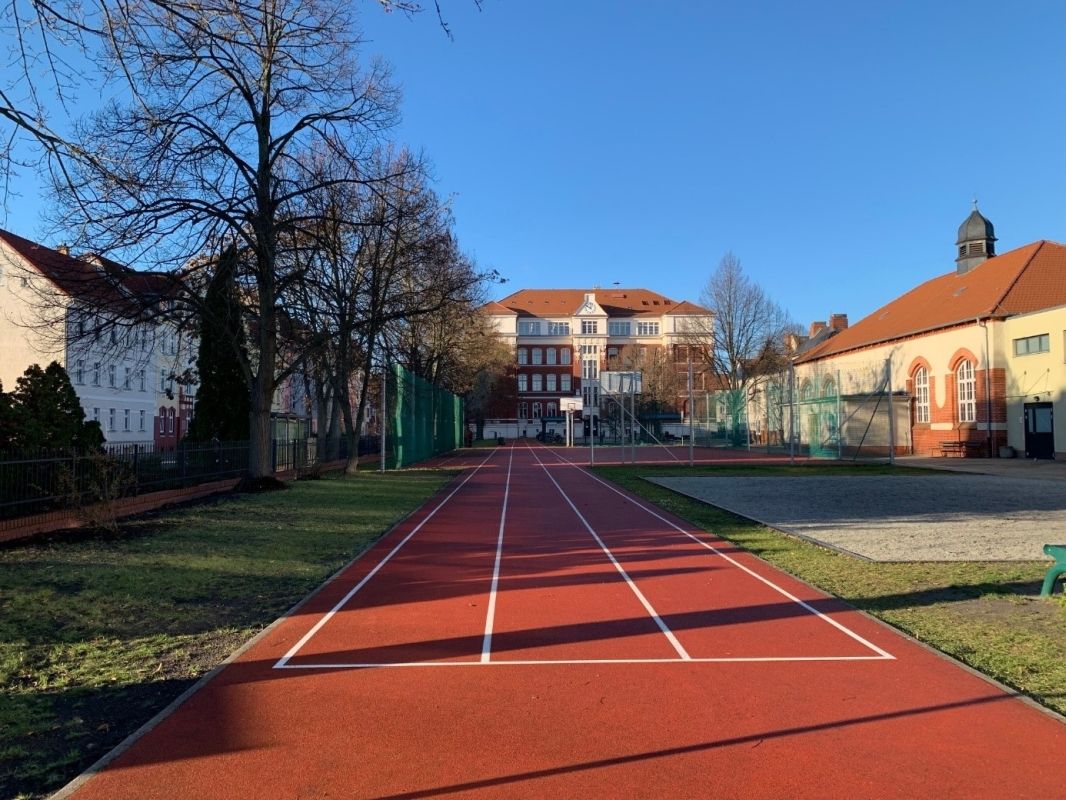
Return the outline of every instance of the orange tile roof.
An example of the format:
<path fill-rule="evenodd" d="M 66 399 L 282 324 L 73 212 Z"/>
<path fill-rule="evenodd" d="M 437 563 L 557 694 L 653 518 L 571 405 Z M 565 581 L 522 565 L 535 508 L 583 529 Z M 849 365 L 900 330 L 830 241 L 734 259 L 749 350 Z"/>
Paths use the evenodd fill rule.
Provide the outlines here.
<path fill-rule="evenodd" d="M 163 273 L 135 271 L 108 258 L 90 254 L 79 258 L 52 249 L 0 228 L 0 240 L 13 249 L 63 293 L 73 298 L 125 315 L 135 315 L 143 309 L 144 303 L 174 292 L 172 279 Z"/>
<path fill-rule="evenodd" d="M 863 347 L 990 317 L 999 318 L 1066 304 L 1066 245 L 1042 240 L 992 258 L 961 275 L 953 272 L 931 279 L 897 298 L 803 355 L 798 361 L 805 362 Z"/>
<path fill-rule="evenodd" d="M 481 306 L 481 310 L 487 314 L 498 315 L 507 315 L 516 316 L 517 313 L 503 306 L 499 303 L 495 301 L 491 301 Z"/>
<path fill-rule="evenodd" d="M 541 317 L 558 317 L 573 315 L 583 303 L 586 294 L 594 294 L 597 302 L 610 317 L 641 316 L 659 316 L 669 313 L 696 313 L 687 309 L 697 309 L 703 313 L 707 313 L 692 303 L 673 301 L 660 294 L 645 289 L 605 288 L 587 289 L 528 289 L 520 290 L 498 301 L 498 305 L 520 316 Z"/>

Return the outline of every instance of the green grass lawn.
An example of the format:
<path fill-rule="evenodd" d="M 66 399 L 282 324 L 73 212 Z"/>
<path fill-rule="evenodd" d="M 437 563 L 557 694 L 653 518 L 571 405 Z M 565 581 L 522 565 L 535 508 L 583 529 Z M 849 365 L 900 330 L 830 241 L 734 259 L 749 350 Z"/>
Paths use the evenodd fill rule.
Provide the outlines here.
<path fill-rule="evenodd" d="M 363 474 L 294 483 L 287 491 L 223 498 L 122 523 L 117 536 L 71 534 L 0 550 L 0 798 L 36 798 L 61 786 L 148 719 L 240 645 L 297 602 L 448 481 L 450 472 Z"/>
<path fill-rule="evenodd" d="M 913 474 L 929 471 L 880 465 L 815 465 L 809 466 L 687 467 L 598 467 L 594 471 L 677 515 L 748 550 L 767 561 L 877 617 L 1061 713 L 1066 713 L 1066 599 L 1059 593 L 1049 600 L 1037 596 L 1048 562 L 879 563 L 863 561 L 790 536 L 647 482 L 642 477 L 713 475 Z"/>

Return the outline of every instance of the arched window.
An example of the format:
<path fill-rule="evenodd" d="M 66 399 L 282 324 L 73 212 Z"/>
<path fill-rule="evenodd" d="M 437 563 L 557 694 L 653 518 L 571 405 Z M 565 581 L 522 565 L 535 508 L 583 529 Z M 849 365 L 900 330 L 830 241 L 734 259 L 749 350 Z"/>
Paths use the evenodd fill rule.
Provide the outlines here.
<path fill-rule="evenodd" d="M 168 433 L 174 433 L 175 427 L 175 410 L 171 407 L 168 411 Z"/>
<path fill-rule="evenodd" d="M 528 419 L 528 404 L 525 402 L 520 402 L 518 409 L 518 415 L 519 419 Z"/>
<path fill-rule="evenodd" d="M 800 394 L 801 400 L 808 401 L 814 399 L 814 387 L 810 381 L 805 381 L 802 385 Z"/>
<path fill-rule="evenodd" d="M 834 380 L 831 377 L 826 379 L 823 385 L 823 397 L 830 398 L 836 396 L 836 388 Z"/>
<path fill-rule="evenodd" d="M 549 417 L 554 417 L 558 416 L 557 405 L 555 402 L 548 402 L 546 406 L 546 415 Z"/>
<path fill-rule="evenodd" d="M 542 404 L 539 402 L 535 402 L 532 404 L 533 414 L 533 419 L 540 419 L 542 415 Z"/>
<path fill-rule="evenodd" d="M 919 367 L 915 372 L 913 378 L 915 405 L 915 423 L 929 423 L 930 419 L 930 409 L 929 380 L 928 373 L 925 367 Z"/>
<path fill-rule="evenodd" d="M 972 362 L 964 360 L 958 366 L 956 370 L 956 383 L 958 406 L 958 422 L 973 422 L 976 418 L 976 410 L 974 366 Z"/>

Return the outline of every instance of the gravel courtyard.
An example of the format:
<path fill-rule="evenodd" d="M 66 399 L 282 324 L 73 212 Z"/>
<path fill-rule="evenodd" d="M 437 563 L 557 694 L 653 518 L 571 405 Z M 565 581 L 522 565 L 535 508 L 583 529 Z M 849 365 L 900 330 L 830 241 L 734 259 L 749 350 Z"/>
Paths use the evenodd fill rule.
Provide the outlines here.
<path fill-rule="evenodd" d="M 652 482 L 791 534 L 798 535 L 877 561 L 1029 561 L 1046 559 L 1041 549 L 1046 542 L 1066 543 L 1066 483 L 984 475 L 956 474 L 921 476 L 760 477 L 677 477 L 649 478 Z"/>

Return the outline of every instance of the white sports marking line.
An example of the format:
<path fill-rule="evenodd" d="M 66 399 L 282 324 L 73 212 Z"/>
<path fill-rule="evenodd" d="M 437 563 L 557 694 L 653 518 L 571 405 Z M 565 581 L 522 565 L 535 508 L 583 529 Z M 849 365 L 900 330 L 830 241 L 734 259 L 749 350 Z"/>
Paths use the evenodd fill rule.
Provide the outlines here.
<path fill-rule="evenodd" d="M 315 669 L 361 669 L 417 667 L 486 667 L 519 666 L 640 664 L 745 663 L 820 662 L 844 662 L 885 661 L 882 656 L 816 656 L 682 658 L 586 659 L 534 660 L 457 661 L 388 662 L 381 663 L 367 662 L 310 664 L 304 663 L 275 666 L 276 669 L 308 670 Z"/>
<path fill-rule="evenodd" d="M 275 663 L 273 669 L 294 668 L 288 662 L 360 589 L 364 587 L 375 574 L 439 511 L 462 487 L 476 475 L 492 456 L 492 451 L 488 456 L 430 512 L 362 579 L 293 646 L 284 656 Z"/>
<path fill-rule="evenodd" d="M 645 609 L 669 641 L 682 660 L 689 661 L 691 658 L 676 637 L 615 557 L 548 470 L 535 451 L 531 448 L 535 459 L 556 488 L 623 578 Z"/>
<path fill-rule="evenodd" d="M 620 496 L 630 501 L 650 514 L 758 580 L 790 600 L 796 603 L 812 614 L 878 654 L 879 659 L 895 660 L 894 656 L 792 594 L 783 588 L 745 566 L 717 548 L 667 519 L 631 496 L 624 493 L 579 465 L 568 462 L 563 458 L 564 463 L 579 469 L 588 476 Z"/>
<path fill-rule="evenodd" d="M 501 563 L 504 532 L 514 451 L 513 443 L 510 450 L 504 496 L 502 505 L 493 575 L 491 584 L 481 659 L 481 663 L 488 663 L 490 658 L 494 619 Z"/>

